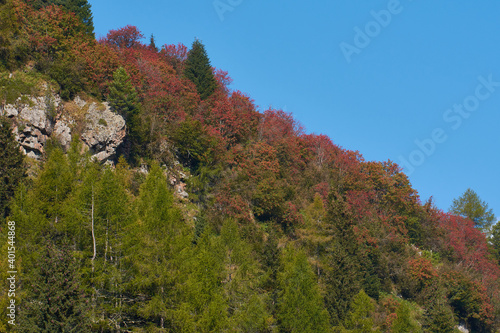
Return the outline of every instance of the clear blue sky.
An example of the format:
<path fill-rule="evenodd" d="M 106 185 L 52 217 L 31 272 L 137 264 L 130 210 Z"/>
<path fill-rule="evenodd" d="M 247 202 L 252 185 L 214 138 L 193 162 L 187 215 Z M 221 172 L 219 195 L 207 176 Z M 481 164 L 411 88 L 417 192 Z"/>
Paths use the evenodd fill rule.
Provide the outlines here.
<path fill-rule="evenodd" d="M 500 119 L 500 1 L 459 1 L 390 0 L 364 2 L 346 0 L 315 2 L 300 1 L 210 0 L 144 0 L 140 3 L 128 0 L 91 0 L 96 36 L 104 36 L 109 29 L 117 29 L 128 24 L 135 25 L 148 37 L 154 33 L 157 45 L 182 43 L 189 47 L 196 36 L 205 44 L 213 66 L 228 71 L 234 81 L 231 87 L 249 94 L 262 111 L 271 106 L 292 112 L 309 133 L 326 133 L 338 145 L 362 153 L 366 160 L 384 161 L 390 159 L 401 165 L 407 163 L 405 170 L 424 201 L 433 195 L 437 207 L 447 210 L 453 200 L 470 187 L 500 216 L 500 138 L 498 130 Z"/>

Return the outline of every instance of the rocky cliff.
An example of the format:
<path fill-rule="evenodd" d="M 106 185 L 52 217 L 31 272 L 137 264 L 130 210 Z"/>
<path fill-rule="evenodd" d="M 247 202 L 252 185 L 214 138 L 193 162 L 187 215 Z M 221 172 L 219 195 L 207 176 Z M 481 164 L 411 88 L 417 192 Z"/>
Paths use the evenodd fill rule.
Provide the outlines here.
<path fill-rule="evenodd" d="M 79 97 L 69 102 L 63 102 L 58 95 L 46 94 L 46 96 L 20 99 L 14 104 L 7 104 L 0 110 L 0 114 L 5 115 L 13 120 L 13 130 L 24 153 L 33 159 L 40 159 L 47 141 L 50 137 L 57 139 L 66 150 L 69 146 L 73 135 L 78 135 L 85 148 L 89 150 L 92 156 L 103 162 L 112 161 L 116 156 L 117 149 L 123 142 L 126 132 L 125 120 L 119 115 L 112 111 L 107 103 L 100 103 L 93 101 L 87 101 Z"/>

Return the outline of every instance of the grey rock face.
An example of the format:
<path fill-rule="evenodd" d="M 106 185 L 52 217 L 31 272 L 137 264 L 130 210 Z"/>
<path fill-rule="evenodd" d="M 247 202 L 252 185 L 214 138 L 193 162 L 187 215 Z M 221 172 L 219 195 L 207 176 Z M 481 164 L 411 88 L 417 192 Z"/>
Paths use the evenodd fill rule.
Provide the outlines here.
<path fill-rule="evenodd" d="M 52 137 L 57 139 L 65 149 L 69 148 L 71 142 L 73 129 L 76 122 L 69 113 L 65 112 L 63 104 L 59 96 L 53 95 L 46 97 L 30 97 L 30 103 L 7 105 L 1 110 L 4 115 L 14 120 L 13 131 L 25 154 L 39 160 L 44 152 L 44 147 L 48 139 Z M 105 163 L 116 156 L 116 150 L 122 143 L 126 134 L 125 120 L 119 115 L 111 111 L 107 103 L 100 104 L 95 102 L 89 103 L 77 97 L 73 102 L 81 111 L 85 112 L 84 129 L 80 139 L 88 148 L 94 158 Z"/>
<path fill-rule="evenodd" d="M 105 108 L 103 109 L 99 107 L 96 103 L 92 103 L 89 107 L 86 117 L 86 128 L 82 136 L 82 140 L 89 148 L 94 157 L 101 161 L 105 161 L 115 157 L 117 148 L 124 140 L 126 133 L 125 120 L 119 115 L 111 111 L 110 107 L 107 103 L 103 103 Z"/>

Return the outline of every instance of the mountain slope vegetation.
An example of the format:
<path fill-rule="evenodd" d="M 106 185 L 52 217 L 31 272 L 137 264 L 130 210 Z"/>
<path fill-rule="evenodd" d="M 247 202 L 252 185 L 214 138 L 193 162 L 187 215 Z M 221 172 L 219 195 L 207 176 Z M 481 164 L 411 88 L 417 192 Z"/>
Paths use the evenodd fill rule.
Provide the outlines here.
<path fill-rule="evenodd" d="M 500 328 L 500 298 L 499 233 L 494 229 L 491 238 L 469 218 L 440 211 L 430 200 L 423 203 L 396 163 L 365 161 L 360 153 L 343 149 L 325 135 L 308 134 L 291 114 L 277 109 L 258 110 L 250 96 L 230 89 L 231 78 L 223 70 L 212 68 L 202 42 L 196 39 L 191 50 L 182 44 L 146 45 L 138 28 L 130 25 L 110 32 L 96 41 L 92 29 L 92 18 L 87 2 L 37 1 L 4 0 L 0 2 L 0 18 L 8 18 L 13 24 L 0 24 L 0 105 L 23 102 L 22 97 L 50 88 L 68 102 L 77 96 L 108 102 L 127 122 L 127 136 L 120 149 L 120 158 L 111 166 L 92 161 L 75 135 L 70 148 L 64 150 L 56 140 L 48 142 L 42 161 L 24 160 L 30 171 L 26 173 L 14 153 L 1 155 L 2 175 L 9 186 L 2 194 L 2 240 L 1 279 L 6 282 L 7 220 L 16 222 L 19 280 L 19 326 L 30 332 L 100 332 L 454 332 L 459 324 L 474 332 L 497 332 Z M 171 179 L 183 173 L 189 198 L 176 196 Z M 14 329 L 5 322 L 8 297 L 2 287 L 0 331 L 10 331 Z M 13 135 L 1 134 L 1 147 L 15 147 Z M 0 130 L 10 128 L 3 119 Z"/>

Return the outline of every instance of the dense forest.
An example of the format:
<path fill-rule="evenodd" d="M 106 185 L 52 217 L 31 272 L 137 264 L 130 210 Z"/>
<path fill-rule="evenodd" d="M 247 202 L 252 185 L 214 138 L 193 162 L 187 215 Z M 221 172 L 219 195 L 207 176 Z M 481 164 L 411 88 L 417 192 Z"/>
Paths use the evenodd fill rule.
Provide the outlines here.
<path fill-rule="evenodd" d="M 47 116 L 53 120 L 72 112 L 82 121 L 73 123 L 71 145 L 65 148 L 55 139 L 47 140 L 41 160 L 23 156 L 11 128 L 18 126 L 5 116 L 0 117 L 0 250 L 0 332 L 460 332 L 500 332 L 500 226 L 488 206 L 473 190 L 458 195 L 449 212 L 440 211 L 430 199 L 423 203 L 396 163 L 365 161 L 360 153 L 341 148 L 325 135 L 308 134 L 291 114 L 277 109 L 258 110 L 250 96 L 230 89 L 231 78 L 225 71 L 213 68 L 202 41 L 195 39 L 190 48 L 180 44 L 156 45 L 153 35 L 148 39 L 133 25 L 109 31 L 106 37 L 95 40 L 90 6 L 86 0 L 0 0 L 0 107 L 29 103 L 28 96 L 60 96 L 64 102 L 57 108 L 47 107 Z M 73 102 L 76 97 L 98 103 L 105 102 L 126 121 L 126 135 L 115 160 L 100 164 L 83 148 L 80 136 L 85 120 Z M 9 323 L 9 265 L 14 263 L 7 254 L 15 246 L 16 302 L 15 326 Z M 179 195 L 173 184 L 181 179 L 187 196 Z"/>

